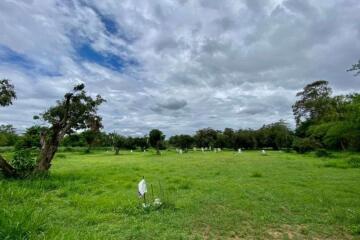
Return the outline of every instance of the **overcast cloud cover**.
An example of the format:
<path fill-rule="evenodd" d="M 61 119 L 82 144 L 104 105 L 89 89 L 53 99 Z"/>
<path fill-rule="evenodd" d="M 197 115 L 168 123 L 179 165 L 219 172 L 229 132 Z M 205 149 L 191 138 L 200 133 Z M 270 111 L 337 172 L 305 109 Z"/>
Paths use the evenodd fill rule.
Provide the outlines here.
<path fill-rule="evenodd" d="M 283 119 L 293 125 L 291 106 L 295 100 L 295 94 L 306 84 L 319 79 L 327 79 L 337 93 L 360 91 L 360 79 L 345 71 L 360 58 L 360 0 L 243 0 L 161 0 L 157 1 L 111 0 L 96 1 L 76 0 L 0 0 L 0 78 L 10 78 L 16 86 L 18 97 L 13 106 L 0 109 L 0 124 L 12 124 L 21 131 L 36 122 L 31 118 L 51 105 L 77 82 L 85 82 L 90 94 L 101 94 L 108 101 L 100 108 L 106 131 L 116 131 L 128 135 L 145 134 L 152 128 L 159 128 L 169 135 L 181 133 L 192 133 L 199 128 L 210 127 L 221 130 L 225 127 L 240 128 L 257 128 L 263 124 Z"/>

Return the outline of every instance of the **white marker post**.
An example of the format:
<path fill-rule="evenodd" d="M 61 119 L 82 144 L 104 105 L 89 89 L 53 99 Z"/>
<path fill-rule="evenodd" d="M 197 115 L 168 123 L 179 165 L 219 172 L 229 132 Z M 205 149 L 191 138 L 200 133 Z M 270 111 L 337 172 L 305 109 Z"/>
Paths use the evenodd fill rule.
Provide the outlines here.
<path fill-rule="evenodd" d="M 142 197 L 144 201 L 143 206 L 146 207 L 146 199 L 147 187 L 146 182 L 143 176 L 143 179 L 139 182 L 138 187 L 138 191 L 139 197 Z"/>

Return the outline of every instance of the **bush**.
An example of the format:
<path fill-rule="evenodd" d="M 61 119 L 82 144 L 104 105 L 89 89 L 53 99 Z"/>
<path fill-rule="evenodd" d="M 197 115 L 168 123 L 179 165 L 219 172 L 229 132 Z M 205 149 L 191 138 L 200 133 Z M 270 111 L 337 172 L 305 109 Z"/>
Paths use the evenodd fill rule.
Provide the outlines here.
<path fill-rule="evenodd" d="M 300 153 L 304 153 L 308 152 L 313 151 L 321 146 L 320 145 L 317 141 L 313 140 L 315 139 L 307 138 L 298 138 L 294 140 L 293 144 L 293 148 L 296 152 Z"/>
<path fill-rule="evenodd" d="M 332 155 L 324 149 L 318 149 L 317 151 L 316 149 L 315 155 L 318 157 L 329 157 Z"/>
<path fill-rule="evenodd" d="M 351 158 L 347 160 L 348 165 L 352 168 L 360 168 L 360 157 L 351 157 Z"/>
<path fill-rule="evenodd" d="M 25 149 L 21 150 L 16 150 L 13 158 L 10 162 L 11 165 L 16 169 L 21 172 L 24 172 L 32 170 L 35 166 L 36 162 L 34 158 L 32 158 L 31 151 L 28 149 Z"/>

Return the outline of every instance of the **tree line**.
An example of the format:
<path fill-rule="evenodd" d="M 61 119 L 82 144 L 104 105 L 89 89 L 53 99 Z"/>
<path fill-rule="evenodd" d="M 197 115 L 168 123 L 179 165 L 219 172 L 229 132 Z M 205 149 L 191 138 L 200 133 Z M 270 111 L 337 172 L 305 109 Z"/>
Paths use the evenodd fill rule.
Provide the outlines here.
<path fill-rule="evenodd" d="M 105 100 L 99 95 L 94 98 L 86 94 L 84 83 L 77 85 L 60 100 L 56 104 L 34 118 L 45 122 L 46 126 L 33 126 L 27 129 L 25 134 L 18 135 L 12 125 L 0 125 L 0 146 L 15 146 L 15 153 L 13 159 L 7 160 L 0 154 L 0 170 L 5 177 L 22 177 L 37 174 L 46 174 L 51 167 L 51 163 L 60 145 L 69 147 L 78 146 L 86 147 L 86 152 L 90 152 L 93 147 L 98 146 L 112 147 L 117 155 L 121 149 L 139 149 L 143 151 L 150 147 L 155 148 L 158 155 L 160 150 L 172 147 L 180 148 L 186 151 L 193 147 L 205 148 L 252 149 L 262 148 L 283 149 L 293 149 L 300 153 L 317 149 L 348 150 L 360 151 L 360 94 L 354 93 L 343 95 L 333 95 L 332 90 L 327 81 L 319 80 L 305 86 L 303 90 L 297 93 L 297 99 L 292 108 L 297 127 L 293 131 L 284 120 L 265 125 L 258 129 L 243 129 L 235 130 L 228 127 L 221 131 L 210 128 L 199 129 L 193 136 L 184 134 L 172 136 L 166 140 L 164 134 L 158 129 L 151 130 L 148 135 L 141 137 L 131 137 L 123 136 L 117 133 L 108 133 L 102 132 L 102 119 L 97 112 L 98 108 Z M 3 78 L 0 82 L 0 107 L 10 106 L 16 98 L 16 90 L 9 80 Z M 356 71 L 355 75 L 360 75 L 360 61 L 347 71 Z M 35 153 L 36 157 L 31 156 Z"/>

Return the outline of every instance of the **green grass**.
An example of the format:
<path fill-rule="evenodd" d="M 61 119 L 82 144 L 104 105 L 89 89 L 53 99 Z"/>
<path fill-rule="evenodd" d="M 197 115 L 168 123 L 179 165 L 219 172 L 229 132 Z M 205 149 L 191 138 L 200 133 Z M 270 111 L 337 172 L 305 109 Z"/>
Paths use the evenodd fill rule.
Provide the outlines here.
<path fill-rule="evenodd" d="M 91 154 L 61 152 L 55 159 L 49 179 L 9 180 L 0 179 L 0 239 L 360 239 L 360 168 L 342 168 L 327 166 L 329 162 L 342 162 L 356 154 L 336 154 L 331 158 L 317 158 L 310 154 L 304 155 L 268 151 L 267 155 L 263 156 L 257 151 L 238 154 L 233 152 L 209 153 L 194 152 L 180 155 L 173 152 L 164 152 L 162 156 L 157 156 L 151 152 L 143 153 L 122 152 L 118 157 L 106 151 Z M 137 196 L 137 184 L 144 175 L 149 185 L 153 184 L 155 195 L 160 195 L 166 203 L 165 207 L 146 211 L 139 206 L 141 202 Z M 159 181 L 164 193 L 160 194 Z"/>

